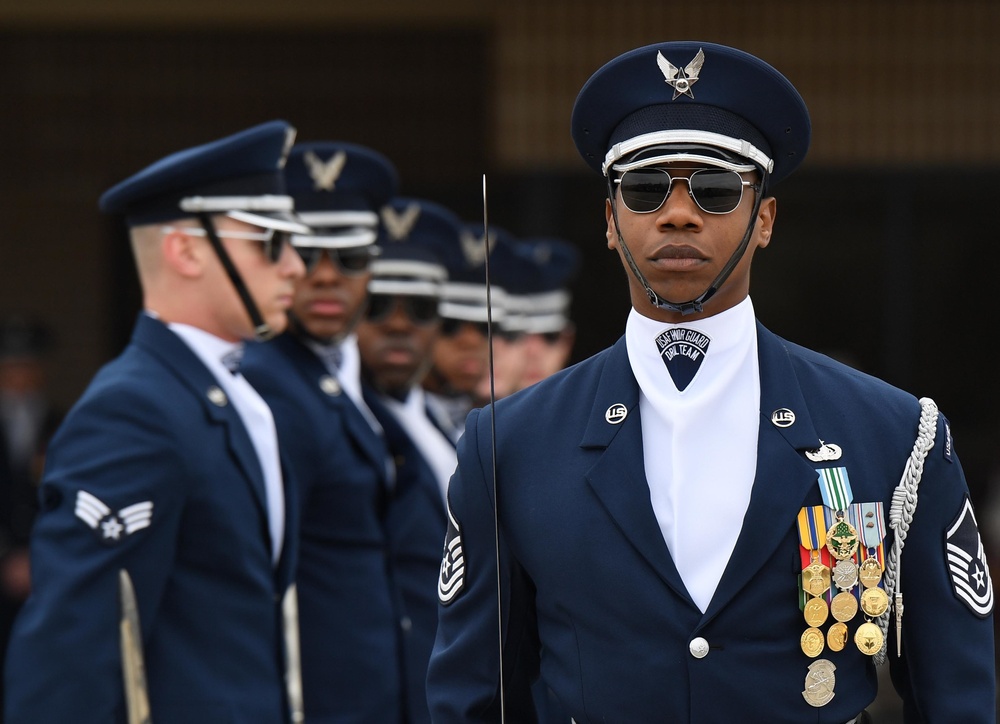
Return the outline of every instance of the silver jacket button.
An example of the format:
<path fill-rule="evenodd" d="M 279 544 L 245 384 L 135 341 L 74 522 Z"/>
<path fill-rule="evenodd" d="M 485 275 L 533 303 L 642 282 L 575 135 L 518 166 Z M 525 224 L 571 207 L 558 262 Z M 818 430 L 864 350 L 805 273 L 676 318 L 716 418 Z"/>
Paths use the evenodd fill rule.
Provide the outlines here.
<path fill-rule="evenodd" d="M 709 652 L 709 644 L 705 638 L 698 637 L 689 642 L 689 650 L 693 657 L 700 659 L 705 657 Z"/>

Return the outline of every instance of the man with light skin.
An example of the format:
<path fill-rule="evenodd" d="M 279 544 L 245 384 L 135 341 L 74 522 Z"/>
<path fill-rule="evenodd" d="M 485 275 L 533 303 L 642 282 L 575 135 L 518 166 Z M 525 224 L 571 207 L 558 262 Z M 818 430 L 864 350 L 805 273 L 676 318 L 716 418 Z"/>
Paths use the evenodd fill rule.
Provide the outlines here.
<path fill-rule="evenodd" d="M 281 169 L 295 131 L 284 121 L 272 121 L 208 144 L 167 156 L 112 188 L 101 197 L 101 210 L 126 217 L 143 292 L 143 306 L 127 349 L 101 370 L 65 419 L 48 447 L 38 513 L 31 539 L 33 590 L 15 625 L 5 670 L 6 722 L 72 721 L 99 724 L 145 716 L 158 722 L 263 724 L 292 721 L 294 700 L 286 686 L 287 639 L 284 603 L 297 553 L 298 529 L 294 486 L 287 484 L 271 411 L 236 368 L 244 340 L 283 331 L 295 283 L 304 274 L 303 264 L 289 243 L 289 234 L 309 231 L 291 218 L 292 198 L 285 196 Z M 144 655 L 145 676 L 124 677 Z"/>

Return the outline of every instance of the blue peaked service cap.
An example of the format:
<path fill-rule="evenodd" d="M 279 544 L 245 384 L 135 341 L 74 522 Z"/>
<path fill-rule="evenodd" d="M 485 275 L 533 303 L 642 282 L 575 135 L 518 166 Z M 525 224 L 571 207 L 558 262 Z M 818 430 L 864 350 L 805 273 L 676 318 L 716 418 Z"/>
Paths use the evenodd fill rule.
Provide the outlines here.
<path fill-rule="evenodd" d="M 613 174 L 617 163 L 644 159 L 651 163 L 682 159 L 722 165 L 750 164 L 769 173 L 772 184 L 786 177 L 802 162 L 808 149 L 811 132 L 809 113 L 799 93 L 782 74 L 765 62 L 741 50 L 708 42 L 681 41 L 657 43 L 629 51 L 605 64 L 583 85 L 572 111 L 571 130 L 576 147 L 588 166 L 606 175 Z"/>
<path fill-rule="evenodd" d="M 285 121 L 275 120 L 255 126 L 229 136 L 166 156 L 109 189 L 100 197 L 99 206 L 104 213 L 124 215 L 129 227 L 197 216 L 202 213 L 227 215 L 259 226 L 300 233 L 309 232 L 291 216 L 294 206 L 292 198 L 286 194 L 282 170 L 295 137 L 295 129 Z"/>
<path fill-rule="evenodd" d="M 539 334 L 562 331 L 570 322 L 571 286 L 579 269 L 581 257 L 579 250 L 574 244 L 564 239 L 552 237 L 523 238 L 519 250 L 530 259 L 534 272 L 530 279 L 526 295 L 523 322 L 523 332 Z"/>
<path fill-rule="evenodd" d="M 458 217 L 444 206 L 428 200 L 408 197 L 394 197 L 380 211 L 383 232 L 380 244 L 381 254 L 372 266 L 372 276 L 367 289 L 374 294 L 407 294 L 431 296 L 441 296 L 448 274 L 444 261 L 449 249 L 459 247 L 462 225 Z"/>
<path fill-rule="evenodd" d="M 379 211 L 397 192 L 399 182 L 396 168 L 385 156 L 365 146 L 339 141 L 317 141 L 296 144 L 292 149 L 285 170 L 287 189 L 294 199 L 296 211 L 301 221 L 313 229 L 314 235 L 301 239 L 293 237 L 293 244 L 332 248 L 347 248 L 369 246 L 378 241 Z"/>

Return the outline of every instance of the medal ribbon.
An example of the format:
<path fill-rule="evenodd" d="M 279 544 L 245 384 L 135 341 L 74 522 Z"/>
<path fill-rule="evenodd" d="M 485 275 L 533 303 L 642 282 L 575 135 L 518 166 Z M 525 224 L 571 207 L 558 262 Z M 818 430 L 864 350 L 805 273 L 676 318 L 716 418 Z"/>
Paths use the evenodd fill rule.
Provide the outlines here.
<path fill-rule="evenodd" d="M 818 470 L 818 481 L 825 505 L 834 511 L 845 511 L 852 502 L 853 495 L 846 467 L 841 466 L 834 468 L 825 468 Z"/>
<path fill-rule="evenodd" d="M 826 533 L 829 527 L 826 520 L 824 506 L 813 506 L 811 507 L 803 507 L 800 511 L 797 519 L 800 542 L 803 547 L 810 550 L 824 549 L 826 542 Z"/>

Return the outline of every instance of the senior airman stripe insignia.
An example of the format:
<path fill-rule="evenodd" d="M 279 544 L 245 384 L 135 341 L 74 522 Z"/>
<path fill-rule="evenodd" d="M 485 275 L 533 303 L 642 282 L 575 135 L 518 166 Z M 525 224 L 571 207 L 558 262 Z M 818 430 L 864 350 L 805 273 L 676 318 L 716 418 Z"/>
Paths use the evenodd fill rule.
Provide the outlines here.
<path fill-rule="evenodd" d="M 961 511 L 948 530 L 946 537 L 946 557 L 954 594 L 962 602 L 979 618 L 987 618 L 993 610 L 993 589 L 983 546 L 970 499 L 966 495 Z"/>
<path fill-rule="evenodd" d="M 145 501 L 127 506 L 116 512 L 91 493 L 81 490 L 77 494 L 74 514 L 96 533 L 101 542 L 111 544 L 121 541 L 124 537 L 150 526 L 153 508 L 153 501 Z"/>
<path fill-rule="evenodd" d="M 438 584 L 438 592 L 440 604 L 447 606 L 454 601 L 464 588 L 465 565 L 463 548 L 460 527 L 448 508 L 448 524 Z"/>

